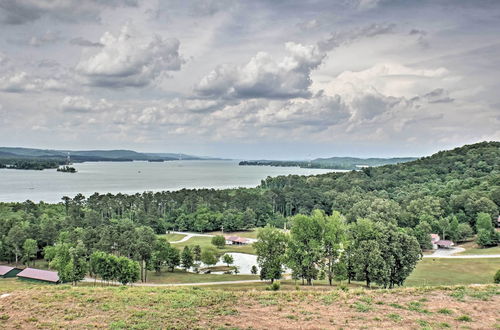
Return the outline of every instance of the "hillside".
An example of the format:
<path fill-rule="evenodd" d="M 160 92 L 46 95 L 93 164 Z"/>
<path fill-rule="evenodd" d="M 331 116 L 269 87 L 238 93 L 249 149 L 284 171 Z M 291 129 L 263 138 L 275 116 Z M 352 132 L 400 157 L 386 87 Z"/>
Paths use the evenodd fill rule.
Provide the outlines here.
<path fill-rule="evenodd" d="M 32 160 L 50 160 L 63 161 L 67 159 L 68 153 L 71 157 L 72 161 L 82 162 L 83 161 L 128 161 L 139 160 L 144 161 L 148 160 L 155 161 L 160 161 L 177 160 L 180 158 L 186 160 L 193 160 L 210 159 L 210 158 L 184 154 L 168 153 L 141 153 L 130 150 L 50 150 L 26 148 L 0 147 L 0 159 Z"/>
<path fill-rule="evenodd" d="M 493 329 L 499 326 L 497 306 L 500 301 L 500 286 L 453 287 L 383 290 L 350 289 L 346 291 L 337 289 L 329 290 L 299 290 L 272 292 L 260 290 L 242 291 L 193 288 L 175 289 L 128 287 L 111 288 L 93 287 L 45 286 L 15 283 L 11 280 L 0 280 L 0 293 L 9 295 L 0 298 L 0 326 L 7 328 L 83 328 L 87 327 L 120 329 L 125 328 L 147 329 L 158 328 L 188 329 L 199 328 L 263 329 L 290 328 L 447 328 Z"/>

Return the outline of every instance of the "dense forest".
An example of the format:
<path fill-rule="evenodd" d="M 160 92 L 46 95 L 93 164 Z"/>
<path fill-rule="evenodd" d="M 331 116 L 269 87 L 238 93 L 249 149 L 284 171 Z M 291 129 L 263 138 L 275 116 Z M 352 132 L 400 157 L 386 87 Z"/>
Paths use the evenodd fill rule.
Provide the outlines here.
<path fill-rule="evenodd" d="M 429 248 L 429 232 L 437 232 L 444 238 L 459 241 L 467 238 L 477 231 L 476 219 L 489 219 L 490 228 L 498 216 L 500 204 L 500 142 L 484 142 L 442 152 L 407 163 L 365 168 L 359 171 L 308 176 L 291 175 L 264 179 L 258 187 L 220 190 L 208 189 L 186 190 L 128 195 L 94 194 L 87 197 L 78 194 L 75 198 L 64 197 L 59 204 L 34 203 L 30 201 L 22 203 L 0 203 L 0 260 L 13 261 L 24 258 L 23 245 L 27 239 L 35 240 L 38 257 L 44 247 L 62 240 L 68 242 L 82 241 L 89 253 L 96 250 L 110 252 L 130 249 L 132 240 L 145 228 L 151 228 L 154 233 L 162 233 L 170 229 L 196 231 L 200 232 L 224 229 L 225 231 L 242 230 L 269 224 L 278 227 L 290 226 L 290 218 L 299 214 L 310 215 L 318 209 L 328 216 L 336 211 L 343 215 L 348 223 L 354 223 L 360 218 L 399 227 L 416 238 L 422 248 Z M 488 236 L 485 245 L 498 244 L 498 237 Z"/>

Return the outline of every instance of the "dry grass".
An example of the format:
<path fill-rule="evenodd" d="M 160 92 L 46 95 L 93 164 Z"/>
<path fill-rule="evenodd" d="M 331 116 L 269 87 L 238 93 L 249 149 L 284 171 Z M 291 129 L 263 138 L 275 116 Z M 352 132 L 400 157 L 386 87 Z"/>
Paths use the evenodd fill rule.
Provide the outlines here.
<path fill-rule="evenodd" d="M 0 298 L 0 328 L 82 328 L 86 327 L 147 329 L 154 328 L 189 329 L 202 328 L 304 329 L 337 328 L 353 329 L 368 328 L 460 328 L 464 326 L 474 329 L 492 329 L 500 325 L 497 307 L 500 302 L 500 286 L 439 287 L 435 288 L 406 288 L 391 290 L 369 290 L 358 288 L 351 288 L 346 291 L 337 289 L 319 290 L 299 290 L 270 292 L 262 288 L 249 291 L 216 290 L 205 288 L 170 288 L 120 287 L 104 288 L 37 285 L 9 280 L 0 280 L 0 294 L 9 293 L 8 297 Z"/>

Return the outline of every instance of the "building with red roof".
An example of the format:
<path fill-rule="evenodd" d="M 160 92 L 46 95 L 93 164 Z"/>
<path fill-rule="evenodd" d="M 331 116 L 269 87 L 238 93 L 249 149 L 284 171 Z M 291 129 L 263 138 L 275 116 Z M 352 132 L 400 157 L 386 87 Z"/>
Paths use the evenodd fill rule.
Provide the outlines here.
<path fill-rule="evenodd" d="M 0 278 L 9 278 L 16 277 L 18 273 L 22 271 L 23 270 L 18 268 L 2 265 L 0 265 Z"/>
<path fill-rule="evenodd" d="M 31 281 L 41 282 L 57 284 L 60 283 L 60 279 L 57 272 L 50 271 L 31 268 L 25 268 L 24 270 L 17 274 L 17 276 L 19 279 Z"/>
<path fill-rule="evenodd" d="M 225 236 L 226 244 L 231 245 L 245 245 L 250 243 L 250 240 L 247 239 L 242 237 L 234 236 Z"/>

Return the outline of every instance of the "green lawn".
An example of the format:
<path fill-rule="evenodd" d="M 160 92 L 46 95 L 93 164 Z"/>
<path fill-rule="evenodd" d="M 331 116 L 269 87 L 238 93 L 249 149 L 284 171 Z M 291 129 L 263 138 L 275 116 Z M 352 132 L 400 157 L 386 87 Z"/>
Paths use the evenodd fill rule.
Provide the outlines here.
<path fill-rule="evenodd" d="M 205 237 L 195 236 L 184 242 L 172 244 L 176 247 L 182 250 L 184 246 L 188 246 L 192 247 L 195 245 L 200 245 L 201 248 L 214 247 L 211 243 L 211 237 Z M 251 254 L 256 254 L 252 245 L 227 245 L 222 249 L 218 249 L 222 255 L 227 252 L 237 252 Z"/>
<path fill-rule="evenodd" d="M 158 235 L 159 238 L 161 238 L 165 239 L 169 242 L 173 242 L 178 241 L 184 238 L 187 235 L 181 234 L 176 234 L 170 233 L 172 234 L 168 234 Z"/>
<path fill-rule="evenodd" d="M 492 283 L 495 272 L 500 269 L 500 258 L 470 259 L 435 259 L 427 258 L 420 261 L 414 271 L 405 282 L 405 286 L 449 285 L 470 284 L 477 284 Z"/>
<path fill-rule="evenodd" d="M 229 232 L 225 232 L 223 233 L 219 231 L 211 232 L 207 234 L 216 235 L 222 235 L 237 236 L 247 238 L 257 239 L 257 228 L 254 229 L 246 231 Z"/>
<path fill-rule="evenodd" d="M 460 255 L 483 255 L 496 254 L 500 254 L 500 246 L 495 246 L 497 247 L 483 248 L 471 248 L 461 253 L 458 254 Z"/>
<path fill-rule="evenodd" d="M 258 275 L 244 275 L 222 274 L 203 274 L 189 273 L 182 270 L 176 269 L 173 273 L 164 271 L 159 275 L 154 272 L 155 271 L 148 272 L 148 283 L 197 283 L 210 282 L 233 281 L 248 280 L 259 279 Z"/>

